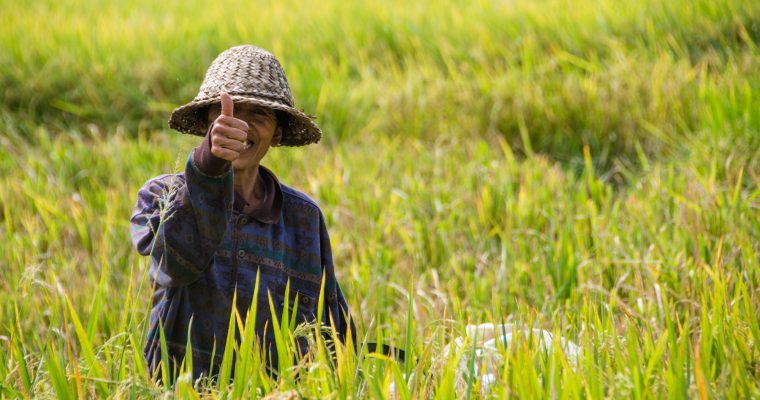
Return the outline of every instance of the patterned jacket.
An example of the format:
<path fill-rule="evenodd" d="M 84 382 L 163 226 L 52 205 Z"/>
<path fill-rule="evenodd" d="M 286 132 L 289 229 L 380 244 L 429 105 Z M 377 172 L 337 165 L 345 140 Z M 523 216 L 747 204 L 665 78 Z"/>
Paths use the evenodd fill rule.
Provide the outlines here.
<path fill-rule="evenodd" d="M 260 174 L 270 174 L 281 194 L 281 212 L 276 221 L 262 222 L 243 212 L 241 207 L 234 206 L 233 172 L 230 167 L 227 172 L 219 176 L 207 176 L 194 164 L 192 152 L 187 159 L 184 173 L 162 175 L 149 180 L 139 191 L 137 203 L 131 218 L 131 239 L 139 254 L 151 257 L 149 275 L 153 291 L 149 330 L 144 353 L 152 374 L 161 360 L 159 325 L 163 327 L 170 356 L 169 367 L 179 366 L 183 358 L 189 335 L 193 350 L 193 377 L 216 372 L 221 361 L 231 313 L 233 295 L 237 290 L 237 310 L 244 319 L 249 307 L 257 307 L 256 332 L 263 346 L 270 348 L 266 353 L 276 358 L 268 297 L 269 292 L 274 300 L 278 320 L 285 302 L 285 286 L 290 281 L 289 304 L 291 310 L 298 300 L 297 317 L 299 322 L 316 320 L 321 282 L 325 280 L 323 324 L 329 326 L 331 316 L 342 340 L 353 325 L 348 318 L 348 306 L 335 277 L 330 241 L 322 212 L 317 204 L 303 193 L 279 183 L 269 170 L 260 166 Z M 257 273 L 259 273 L 259 292 L 254 300 L 253 295 Z"/>

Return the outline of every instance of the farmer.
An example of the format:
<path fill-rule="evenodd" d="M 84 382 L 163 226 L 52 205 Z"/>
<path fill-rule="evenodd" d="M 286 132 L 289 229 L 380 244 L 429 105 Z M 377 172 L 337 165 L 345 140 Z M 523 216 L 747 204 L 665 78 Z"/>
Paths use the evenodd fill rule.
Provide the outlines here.
<path fill-rule="evenodd" d="M 273 54 L 253 46 L 245 45 L 227 49 L 214 60 L 207 72 L 199 93 L 193 101 L 174 110 L 168 125 L 178 131 L 204 137 L 187 158 L 184 172 L 161 175 L 147 181 L 140 191 L 131 221 L 131 238 L 139 253 L 151 257 L 149 276 L 154 290 L 149 333 L 144 351 L 151 373 L 155 374 L 161 359 L 160 326 L 164 333 L 168 350 L 170 371 L 181 366 L 188 340 L 192 345 L 193 377 L 216 375 L 222 358 L 234 297 L 240 317 L 244 320 L 250 306 L 256 308 L 256 333 L 273 364 L 277 363 L 270 311 L 270 295 L 278 320 L 285 304 L 291 310 L 297 306 L 297 322 L 316 320 L 321 285 L 324 279 L 323 325 L 336 327 L 341 341 L 353 330 L 346 301 L 336 280 L 325 218 L 318 205 L 306 195 L 280 182 L 274 173 L 260 163 L 271 146 L 300 146 L 318 142 L 322 132 L 311 118 L 295 108 L 283 69 Z M 301 352 L 307 351 L 304 339 L 299 344 Z M 259 279 L 259 292 L 254 296 L 257 274 Z M 290 291 L 286 299 L 286 285 L 290 282 Z"/>

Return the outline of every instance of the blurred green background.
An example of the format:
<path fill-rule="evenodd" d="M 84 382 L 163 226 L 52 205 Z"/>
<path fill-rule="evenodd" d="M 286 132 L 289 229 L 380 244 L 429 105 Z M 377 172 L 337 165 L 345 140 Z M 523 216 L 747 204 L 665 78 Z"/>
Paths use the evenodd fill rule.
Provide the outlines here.
<path fill-rule="evenodd" d="M 544 1 L 439 1 L 430 3 L 385 2 L 371 5 L 360 2 L 291 3 L 170 1 L 166 2 L 37 1 L 8 4 L 2 19 L 2 53 L 0 57 L 3 121 L 8 129 L 28 130 L 30 123 L 55 128 L 92 123 L 111 130 L 119 124 L 134 136 L 139 130 L 165 129 L 168 112 L 195 96 L 206 68 L 219 52 L 235 44 L 254 43 L 273 52 L 282 61 L 299 105 L 319 117 L 330 143 L 359 136 L 410 136 L 432 140 L 446 133 L 462 137 L 503 136 L 521 150 L 527 145 L 567 162 L 578 157 L 582 144 L 589 144 L 598 162 L 612 163 L 615 157 L 635 155 L 637 142 L 650 155 L 681 151 L 678 144 L 704 132 L 727 152 L 737 139 L 748 146 L 758 127 L 757 112 L 751 109 L 753 92 L 758 90 L 756 47 L 760 34 L 757 5 L 749 1 L 602 1 L 586 2 Z M 713 136 L 730 136 L 728 145 Z"/>

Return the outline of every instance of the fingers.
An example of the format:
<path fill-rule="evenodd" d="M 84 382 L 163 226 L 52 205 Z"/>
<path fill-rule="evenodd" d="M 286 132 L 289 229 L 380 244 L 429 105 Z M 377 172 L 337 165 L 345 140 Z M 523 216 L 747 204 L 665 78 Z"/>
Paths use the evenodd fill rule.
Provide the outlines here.
<path fill-rule="evenodd" d="M 220 93 L 221 101 L 221 115 L 231 117 L 233 116 L 234 104 L 230 95 L 225 92 Z"/>
<path fill-rule="evenodd" d="M 228 161 L 233 161 L 238 158 L 240 153 L 232 150 L 227 149 L 214 146 L 211 150 L 211 153 L 217 157 L 221 158 Z"/>
<path fill-rule="evenodd" d="M 249 129 L 249 125 L 244 121 L 230 116 L 221 115 L 213 122 L 217 124 L 227 125 L 226 126 L 239 129 L 243 131 L 247 131 Z"/>
<path fill-rule="evenodd" d="M 240 142 L 244 142 L 247 138 L 247 133 L 240 129 L 220 124 L 215 124 L 213 128 L 211 133 L 213 142 L 213 137 L 224 137 L 235 140 Z"/>
<path fill-rule="evenodd" d="M 245 147 L 245 143 L 239 140 L 233 139 L 220 134 L 221 135 L 213 135 L 211 139 L 212 144 L 211 149 L 211 153 L 220 158 L 230 161 L 236 160 Z M 225 128 L 229 130 L 233 128 Z"/>
<path fill-rule="evenodd" d="M 213 136 L 212 139 L 212 147 L 216 147 L 220 148 L 234 151 L 239 153 L 243 150 L 245 146 L 245 142 L 240 141 L 221 136 Z"/>

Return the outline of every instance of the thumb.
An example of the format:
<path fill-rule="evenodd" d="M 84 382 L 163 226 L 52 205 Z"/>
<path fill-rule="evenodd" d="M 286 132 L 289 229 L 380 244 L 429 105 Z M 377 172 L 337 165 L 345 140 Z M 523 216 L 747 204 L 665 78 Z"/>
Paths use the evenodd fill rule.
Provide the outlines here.
<path fill-rule="evenodd" d="M 221 114 L 227 116 L 233 116 L 234 104 L 230 95 L 225 92 L 220 93 L 221 101 Z"/>

